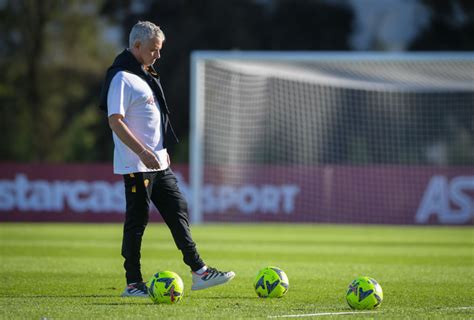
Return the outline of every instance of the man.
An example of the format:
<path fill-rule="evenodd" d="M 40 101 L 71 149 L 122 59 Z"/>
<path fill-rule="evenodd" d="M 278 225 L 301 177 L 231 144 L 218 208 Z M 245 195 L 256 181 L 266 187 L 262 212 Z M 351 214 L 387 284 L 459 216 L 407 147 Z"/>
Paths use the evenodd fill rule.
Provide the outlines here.
<path fill-rule="evenodd" d="M 122 296 L 147 297 L 147 289 L 141 274 L 140 255 L 142 238 L 148 221 L 150 200 L 156 206 L 170 230 L 176 245 L 183 255 L 183 261 L 191 268 L 193 281 L 192 290 L 198 290 L 229 282 L 235 275 L 233 271 L 223 272 L 207 266 L 200 257 L 190 232 L 187 210 L 187 204 L 177 185 L 177 180 L 170 168 L 170 159 L 167 152 L 166 146 L 177 141 L 169 120 L 169 111 L 158 76 L 153 65 L 159 57 L 165 37 L 161 29 L 151 22 L 138 22 L 132 29 L 129 36 L 129 48 L 119 54 L 107 72 L 105 84 L 101 96 L 101 108 L 107 112 L 109 124 L 113 132 L 114 146 L 114 173 L 123 175 L 125 187 L 126 213 L 123 234 L 122 255 L 125 259 L 124 265 L 127 284 Z"/>

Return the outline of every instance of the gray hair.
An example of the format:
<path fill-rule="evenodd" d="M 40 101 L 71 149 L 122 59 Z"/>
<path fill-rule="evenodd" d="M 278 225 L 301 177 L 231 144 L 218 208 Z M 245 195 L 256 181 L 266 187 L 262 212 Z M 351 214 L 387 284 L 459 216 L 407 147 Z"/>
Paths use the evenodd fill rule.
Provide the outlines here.
<path fill-rule="evenodd" d="M 132 48 L 138 40 L 139 42 L 143 43 L 154 38 L 158 38 L 159 40 L 164 41 L 165 40 L 165 36 L 163 32 L 160 27 L 151 22 L 147 21 L 140 21 L 134 25 L 130 33 L 129 38 L 129 48 Z"/>

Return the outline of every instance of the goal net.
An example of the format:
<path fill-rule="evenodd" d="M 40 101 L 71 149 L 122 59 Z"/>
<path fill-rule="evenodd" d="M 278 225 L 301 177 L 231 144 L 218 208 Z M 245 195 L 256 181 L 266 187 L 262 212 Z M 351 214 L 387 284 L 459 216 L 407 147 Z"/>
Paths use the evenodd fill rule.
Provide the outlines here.
<path fill-rule="evenodd" d="M 423 223 L 472 224 L 474 208 L 474 55 L 444 53 L 390 54 L 330 53 L 196 52 L 192 54 L 191 95 L 191 124 L 190 209 L 193 222 L 219 221 L 240 222 L 269 221 L 343 223 L 393 223 L 400 224 Z"/>

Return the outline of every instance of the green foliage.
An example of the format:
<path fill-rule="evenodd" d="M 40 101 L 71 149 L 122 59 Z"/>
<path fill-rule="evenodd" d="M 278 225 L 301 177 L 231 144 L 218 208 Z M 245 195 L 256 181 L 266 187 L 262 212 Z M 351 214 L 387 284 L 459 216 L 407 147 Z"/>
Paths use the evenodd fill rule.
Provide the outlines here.
<path fill-rule="evenodd" d="M 355 313 L 350 318 L 368 318 L 398 319 L 405 318 L 420 319 L 473 318 L 474 312 L 472 307 L 473 267 L 473 227 L 334 226 L 330 225 L 240 224 L 229 225 L 225 224 L 193 226 L 193 234 L 203 257 L 210 265 L 236 272 L 236 277 L 231 283 L 207 290 L 191 291 L 191 275 L 164 224 L 153 224 L 148 227 L 143 243 L 142 262 L 143 275 L 146 280 L 159 270 L 171 270 L 179 274 L 184 281 L 185 295 L 178 305 L 154 305 L 150 299 L 118 297 L 126 285 L 120 252 L 122 225 L 116 224 L 0 224 L 0 280 L 2 284 L 0 295 L 0 319 L 124 319 L 128 318 L 175 319 L 266 319 L 270 316 L 311 314 L 329 312 L 351 312 L 345 301 L 347 286 L 356 276 L 367 275 L 377 279 L 384 291 L 384 303 L 373 314 Z M 258 270 L 269 265 L 276 265 L 285 270 L 290 282 L 289 292 L 281 299 L 260 299 L 254 292 L 253 283 Z"/>
<path fill-rule="evenodd" d="M 110 25 L 121 29 L 122 44 L 127 44 L 128 30 L 139 20 L 151 20 L 164 28 L 167 38 L 158 67 L 172 111 L 173 124 L 181 141 L 172 156 L 174 162 L 188 162 L 189 102 L 189 53 L 195 50 L 350 50 L 349 41 L 353 31 L 353 12 L 340 1 L 291 1 L 284 0 L 264 1 L 247 0 L 231 1 L 212 0 L 200 1 L 174 0 L 149 1 L 82 0 L 0 0 L 0 127 L 2 131 L 0 138 L 0 154 L 3 161 L 100 161 L 112 159 L 112 140 L 104 115 L 97 110 L 98 97 L 105 71 L 119 50 L 102 35 Z M 411 50 L 473 50 L 474 6 L 470 0 L 438 2 L 423 0 L 433 13 L 430 27 L 423 31 L 411 46 Z M 461 114 L 457 117 L 465 120 L 464 132 L 453 135 L 451 141 L 434 142 L 450 149 L 449 164 L 473 164 L 474 154 L 461 151 L 473 146 L 472 112 L 466 116 Z M 354 141 L 348 141 L 347 151 L 354 163 L 364 164 L 368 162 L 388 163 L 371 149 L 373 142 L 362 135 Z M 404 147 L 397 155 L 400 163 L 419 163 L 419 147 Z"/>
<path fill-rule="evenodd" d="M 1 69 L 6 71 L 0 76 L 0 98 L 1 126 L 6 129 L 1 144 L 2 160 L 19 161 L 64 161 L 101 160 L 100 145 L 98 147 L 99 133 L 107 134 L 107 125 L 97 106 L 101 83 L 104 73 L 116 50 L 105 41 L 102 33 L 105 22 L 97 18 L 100 2 L 89 0 L 61 1 L 57 0 L 43 1 L 7 1 L 0 13 L 3 18 L 0 23 L 1 34 L 7 40 L 1 48 L 3 56 L 0 62 Z M 100 125 L 106 129 L 102 131 L 92 131 Z"/>

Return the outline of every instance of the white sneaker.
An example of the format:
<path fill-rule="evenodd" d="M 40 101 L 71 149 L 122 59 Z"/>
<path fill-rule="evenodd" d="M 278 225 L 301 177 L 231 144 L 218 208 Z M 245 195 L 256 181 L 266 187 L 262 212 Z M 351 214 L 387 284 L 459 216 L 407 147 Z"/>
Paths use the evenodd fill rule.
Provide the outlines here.
<path fill-rule="evenodd" d="M 149 297 L 148 293 L 148 289 L 145 282 L 139 282 L 137 283 L 132 283 L 127 286 L 124 291 L 121 295 L 121 297 Z"/>
<path fill-rule="evenodd" d="M 224 284 L 230 281 L 235 277 L 235 273 L 233 271 L 223 272 L 209 266 L 206 271 L 201 274 L 197 274 L 194 272 L 192 272 L 192 278 L 193 282 L 192 285 L 191 290 L 200 290 L 219 285 Z"/>

